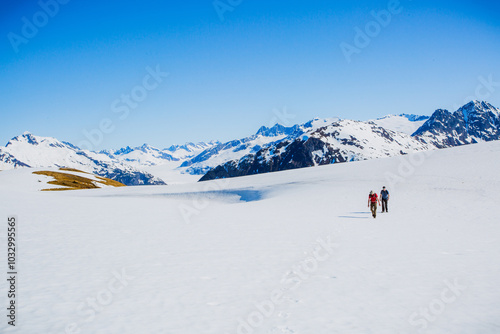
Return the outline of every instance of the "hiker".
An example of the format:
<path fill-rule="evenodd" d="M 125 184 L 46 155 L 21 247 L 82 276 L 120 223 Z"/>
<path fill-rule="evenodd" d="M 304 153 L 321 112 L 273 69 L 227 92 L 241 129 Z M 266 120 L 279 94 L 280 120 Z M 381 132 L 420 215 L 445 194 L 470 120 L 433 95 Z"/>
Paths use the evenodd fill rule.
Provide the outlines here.
<path fill-rule="evenodd" d="M 370 191 L 368 202 L 368 206 L 371 210 L 373 218 L 376 218 L 377 206 L 377 202 L 380 206 L 380 200 L 377 194 L 372 191 Z"/>
<path fill-rule="evenodd" d="M 384 212 L 388 213 L 388 202 L 390 198 L 389 192 L 384 185 L 380 193 L 381 200 L 382 206 L 382 213 Z"/>

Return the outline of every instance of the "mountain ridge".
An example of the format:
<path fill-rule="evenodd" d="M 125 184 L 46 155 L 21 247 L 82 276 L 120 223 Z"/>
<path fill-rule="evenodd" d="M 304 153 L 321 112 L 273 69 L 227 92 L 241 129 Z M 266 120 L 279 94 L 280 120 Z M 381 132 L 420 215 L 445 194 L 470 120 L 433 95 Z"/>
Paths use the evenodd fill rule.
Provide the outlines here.
<path fill-rule="evenodd" d="M 151 174 L 153 166 L 163 166 L 179 174 L 201 175 L 201 180 L 245 175 L 343 162 L 356 161 L 404 154 L 417 151 L 450 147 L 484 141 L 500 139 L 500 110 L 485 101 L 471 101 L 452 113 L 443 109 L 438 109 L 430 116 L 409 114 L 389 115 L 370 121 L 356 121 L 333 118 L 315 118 L 305 123 L 285 126 L 278 123 L 270 127 L 262 126 L 252 135 L 225 142 L 214 141 L 173 145 L 160 149 L 147 144 L 135 147 L 127 146 L 114 150 L 104 150 L 97 152 L 82 150 L 73 144 L 50 137 L 36 136 L 27 131 L 11 139 L 4 147 L 0 147 L 0 169 L 35 167 L 67 167 L 81 169 L 131 185 L 166 184 L 163 180 Z"/>
<path fill-rule="evenodd" d="M 487 102 L 483 101 L 473 100 L 452 113 L 445 109 L 438 109 L 433 114 L 413 135 L 428 143 L 432 144 L 439 148 L 443 148 L 500 139 L 500 110 Z"/>
<path fill-rule="evenodd" d="M 381 156 L 370 156 L 370 150 L 385 151 L 386 156 L 405 154 L 415 149 L 437 149 L 467 144 L 500 139 L 500 110 L 483 101 L 471 101 L 452 114 L 446 110 L 438 109 L 430 117 L 405 114 L 397 116 L 391 115 L 372 121 L 357 123 L 373 126 L 358 134 L 342 137 L 341 132 L 328 128 L 311 132 L 304 138 L 295 138 L 295 142 L 289 141 L 284 145 L 277 146 L 273 143 L 257 152 L 242 157 L 238 160 L 228 161 L 208 171 L 200 180 L 201 181 L 255 174 L 327 164 L 376 158 Z M 408 135 L 412 144 L 408 146 L 396 135 L 406 132 L 401 130 L 396 132 L 389 129 L 390 123 L 385 122 L 385 126 L 379 126 L 385 121 L 396 117 L 404 118 L 413 123 L 421 122 L 421 126 L 414 132 Z M 391 149 L 385 148 L 379 144 L 376 148 L 369 145 L 382 138 L 391 142 Z M 362 136 L 370 133 L 375 136 L 371 138 L 370 143 L 359 141 Z M 329 127 L 338 128 L 348 128 L 340 125 L 343 121 L 330 123 Z M 402 149 L 396 154 L 398 145 Z"/>
<path fill-rule="evenodd" d="M 317 120 L 315 124 L 306 123 L 303 129 L 303 133 L 294 137 L 290 136 L 280 141 L 274 142 L 254 153 L 245 156 L 238 160 L 229 161 L 216 167 L 205 174 L 199 181 L 255 174 L 338 163 L 386 157 L 433 149 L 434 147 L 411 137 L 410 135 L 385 129 L 372 122 L 366 122 L 347 120 L 322 120 Z"/>
<path fill-rule="evenodd" d="M 134 168 L 108 156 L 106 154 L 83 150 L 69 143 L 63 142 L 51 137 L 46 137 L 36 136 L 27 131 L 22 134 L 11 139 L 4 147 L 0 147 L 0 169 L 9 169 L 23 167 L 39 168 L 44 167 L 62 167 L 79 169 L 129 185 L 161 185 L 166 183 L 164 181 L 146 172 Z"/>

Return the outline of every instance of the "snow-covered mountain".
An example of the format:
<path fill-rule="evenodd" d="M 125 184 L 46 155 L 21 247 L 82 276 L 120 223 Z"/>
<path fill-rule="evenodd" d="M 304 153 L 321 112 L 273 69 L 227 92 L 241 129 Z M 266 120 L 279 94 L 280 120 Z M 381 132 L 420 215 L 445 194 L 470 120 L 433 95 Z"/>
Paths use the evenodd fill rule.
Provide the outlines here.
<path fill-rule="evenodd" d="M 402 114 L 398 115 L 388 115 L 384 117 L 372 121 L 379 126 L 384 128 L 390 130 L 401 132 L 408 134 L 412 134 L 418 129 L 431 117 L 425 116 L 409 114 Z"/>
<path fill-rule="evenodd" d="M 185 168 L 185 172 L 195 175 L 202 175 L 211 169 L 230 160 L 239 159 L 249 154 L 255 153 L 264 147 L 272 143 L 278 142 L 290 136 L 298 136 L 304 132 L 303 126 L 295 125 L 291 127 L 287 127 L 277 124 L 270 128 L 264 126 L 259 129 L 256 134 L 244 138 L 223 143 L 218 143 L 209 148 L 204 150 L 197 155 L 185 161 L 181 164 L 181 168 Z"/>
<path fill-rule="evenodd" d="M 456 146 L 467 144 L 500 139 L 500 109 L 496 108 L 487 102 L 481 101 L 472 101 L 452 113 L 447 110 L 440 109 L 435 112 L 413 135 L 428 143 L 432 144 L 440 148 Z"/>
<path fill-rule="evenodd" d="M 293 134 L 279 141 L 272 143 L 252 154 L 247 155 L 238 160 L 229 161 L 209 171 L 200 181 L 238 176 L 258 174 L 277 171 L 343 162 L 355 161 L 392 156 L 433 149 L 434 146 L 423 143 L 407 134 L 384 129 L 372 122 L 365 122 L 346 120 L 335 121 L 324 119 L 316 119 L 299 127 L 301 132 L 298 136 Z"/>
<path fill-rule="evenodd" d="M 431 117 L 403 114 L 396 116 L 388 116 L 374 121 L 360 122 L 344 120 L 336 122 L 323 121 L 324 125 L 319 128 L 315 125 L 322 123 L 318 119 L 298 127 L 297 131 L 283 139 L 268 144 L 257 151 L 221 164 L 207 172 L 199 181 L 263 173 L 342 162 L 370 159 L 407 153 L 500 139 L 500 110 L 486 102 L 472 101 L 452 114 L 445 110 L 437 110 Z M 420 124 L 419 129 L 414 130 Z"/>
<path fill-rule="evenodd" d="M 185 168 L 185 172 L 196 175 L 201 175 L 218 166 L 230 161 L 238 160 L 250 154 L 256 154 L 260 150 L 269 146 L 276 145 L 286 139 L 290 141 L 298 137 L 307 132 L 310 132 L 329 123 L 331 123 L 339 119 L 322 119 L 316 118 L 308 122 L 300 125 L 288 127 L 278 124 L 270 128 L 263 126 L 254 135 L 237 140 L 221 143 L 205 150 L 198 155 L 182 163 L 181 167 Z M 411 134 L 419 128 L 429 117 L 425 116 L 402 114 L 398 116 L 389 116 L 373 121 L 378 125 L 389 130 Z"/>
<path fill-rule="evenodd" d="M 163 150 L 164 152 L 168 152 L 174 157 L 178 160 L 188 159 L 195 156 L 203 151 L 212 147 L 220 144 L 220 141 L 212 141 L 208 142 L 201 142 L 195 143 L 189 142 L 183 145 L 173 145 L 168 148 Z"/>
<path fill-rule="evenodd" d="M 54 138 L 36 136 L 26 131 L 25 133 L 10 140 L 5 147 L 0 147 L 0 169 L 11 169 L 21 167 L 30 167 L 34 168 L 47 167 L 66 167 L 73 168 L 89 172 L 118 181 L 127 185 L 152 185 L 165 184 L 162 180 L 150 174 L 123 163 L 116 159 L 106 154 L 93 152 L 81 149 L 69 143 L 60 141 Z"/>
<path fill-rule="evenodd" d="M 161 165 L 170 162 L 185 160 L 195 156 L 204 150 L 212 147 L 221 143 L 215 141 L 211 141 L 207 143 L 203 142 L 197 143 L 187 143 L 183 145 L 173 145 L 168 148 L 161 150 L 147 144 L 138 147 L 132 148 L 129 146 L 114 151 L 110 150 L 104 150 L 100 152 L 109 156 L 110 158 L 119 160 L 123 163 L 139 168 Z"/>

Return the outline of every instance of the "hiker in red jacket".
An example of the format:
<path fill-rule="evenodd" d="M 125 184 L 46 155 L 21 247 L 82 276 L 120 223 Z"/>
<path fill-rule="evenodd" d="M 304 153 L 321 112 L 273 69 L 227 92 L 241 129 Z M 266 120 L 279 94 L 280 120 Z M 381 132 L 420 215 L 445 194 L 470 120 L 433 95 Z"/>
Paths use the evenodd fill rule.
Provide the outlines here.
<path fill-rule="evenodd" d="M 372 191 L 371 190 L 369 195 L 368 202 L 368 206 L 371 210 L 373 218 L 376 218 L 377 208 L 377 202 L 380 206 L 380 200 L 377 194 Z"/>

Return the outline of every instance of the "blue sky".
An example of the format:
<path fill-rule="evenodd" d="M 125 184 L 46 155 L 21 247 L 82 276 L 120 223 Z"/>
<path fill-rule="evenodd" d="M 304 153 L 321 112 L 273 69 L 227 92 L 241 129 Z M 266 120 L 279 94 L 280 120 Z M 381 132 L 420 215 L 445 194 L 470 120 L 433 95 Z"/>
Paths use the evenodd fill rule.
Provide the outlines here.
<path fill-rule="evenodd" d="M 393 113 L 431 114 L 437 108 L 455 109 L 470 98 L 485 99 L 500 108 L 500 5 L 489 1 L 417 1 L 401 0 L 397 6 L 389 1 L 253 1 L 219 0 L 219 13 L 212 1 L 95 1 L 61 0 L 56 9 L 53 0 L 31 1 L 3 0 L 0 17 L 0 141 L 3 145 L 12 137 L 26 131 L 78 144 L 86 141 L 95 149 L 135 146 L 147 143 L 161 148 L 188 141 L 228 140 L 252 134 L 262 125 L 302 123 L 314 117 L 336 117 L 365 120 Z M 390 11 L 390 22 L 376 23 L 372 12 Z M 357 51 L 346 58 L 341 45 L 350 45 Z M 368 39 L 356 39 L 360 30 Z M 156 78 L 149 73 L 157 71 Z"/>

